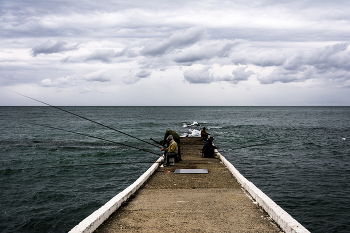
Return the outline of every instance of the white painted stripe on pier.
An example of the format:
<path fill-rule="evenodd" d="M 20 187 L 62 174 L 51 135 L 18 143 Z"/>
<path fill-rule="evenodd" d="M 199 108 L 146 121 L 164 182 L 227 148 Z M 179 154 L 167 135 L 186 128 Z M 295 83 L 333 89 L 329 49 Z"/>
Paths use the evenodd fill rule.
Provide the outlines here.
<path fill-rule="evenodd" d="M 161 156 L 145 173 L 138 178 L 135 182 L 120 193 L 114 197 L 103 206 L 94 212 L 69 231 L 69 233 L 90 233 L 94 231 L 114 212 L 119 208 L 124 201 L 125 201 L 140 188 L 145 181 L 151 176 L 158 167 L 160 162 L 164 159 Z"/>
<path fill-rule="evenodd" d="M 228 168 L 237 180 L 241 185 L 251 196 L 269 215 L 279 226 L 281 229 L 287 233 L 309 233 L 309 231 L 304 227 L 290 215 L 265 194 L 251 182 L 244 177 L 230 162 L 216 150 L 217 154 L 219 155 L 220 159 Z"/>

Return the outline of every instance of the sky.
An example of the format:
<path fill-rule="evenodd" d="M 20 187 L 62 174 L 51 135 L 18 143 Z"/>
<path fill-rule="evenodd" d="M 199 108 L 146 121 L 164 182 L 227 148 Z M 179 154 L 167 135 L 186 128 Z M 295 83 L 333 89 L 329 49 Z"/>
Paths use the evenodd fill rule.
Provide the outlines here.
<path fill-rule="evenodd" d="M 192 1 L 120 0 L 102 0 L 98 1 L 80 0 L 0 0 L 0 106 L 41 106 L 43 105 L 15 93 L 19 93 L 58 106 L 350 106 L 350 0 L 279 0 L 237 1 L 205 0 Z"/>

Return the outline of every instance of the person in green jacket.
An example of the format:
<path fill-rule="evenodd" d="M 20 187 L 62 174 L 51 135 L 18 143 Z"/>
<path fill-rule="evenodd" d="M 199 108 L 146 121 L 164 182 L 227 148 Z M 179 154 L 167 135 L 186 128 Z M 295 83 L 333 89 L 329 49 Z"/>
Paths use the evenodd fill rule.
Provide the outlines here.
<path fill-rule="evenodd" d="M 164 139 L 161 144 L 163 147 L 167 141 L 167 137 L 170 135 L 172 135 L 174 140 L 177 144 L 178 148 L 178 153 L 176 158 L 176 162 L 182 161 L 181 157 L 180 144 L 180 136 L 173 130 L 166 130 L 165 134 Z"/>

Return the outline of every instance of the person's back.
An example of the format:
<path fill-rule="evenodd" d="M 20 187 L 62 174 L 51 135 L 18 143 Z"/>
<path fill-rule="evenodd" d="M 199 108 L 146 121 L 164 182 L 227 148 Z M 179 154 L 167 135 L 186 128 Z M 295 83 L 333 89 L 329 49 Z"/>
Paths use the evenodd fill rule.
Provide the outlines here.
<path fill-rule="evenodd" d="M 213 143 L 214 138 L 210 137 L 212 138 L 207 139 L 207 140 L 202 149 L 202 151 L 204 155 L 205 158 L 210 158 L 214 157 L 214 155 L 215 151 L 213 151 L 219 147 L 214 146 Z"/>
<path fill-rule="evenodd" d="M 166 132 L 164 138 L 164 142 L 165 142 L 167 137 L 170 135 L 172 135 L 174 140 L 178 143 L 180 142 L 180 136 L 173 130 L 166 130 Z"/>

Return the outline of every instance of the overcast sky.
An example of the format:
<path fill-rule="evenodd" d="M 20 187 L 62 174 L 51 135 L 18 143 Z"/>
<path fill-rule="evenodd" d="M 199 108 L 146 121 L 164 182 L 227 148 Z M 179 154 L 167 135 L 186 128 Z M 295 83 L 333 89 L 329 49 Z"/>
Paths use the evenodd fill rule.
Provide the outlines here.
<path fill-rule="evenodd" d="M 104 106 L 162 106 L 166 105 L 193 106 L 213 105 L 218 106 L 333 106 L 350 105 L 350 0 L 281 0 L 237 1 L 203 0 L 194 1 L 102 0 L 96 1 L 78 0 L 74 1 L 68 0 L 0 0 L 0 106 L 23 105 L 42 105 L 11 92 L 14 91 L 55 105 Z"/>

